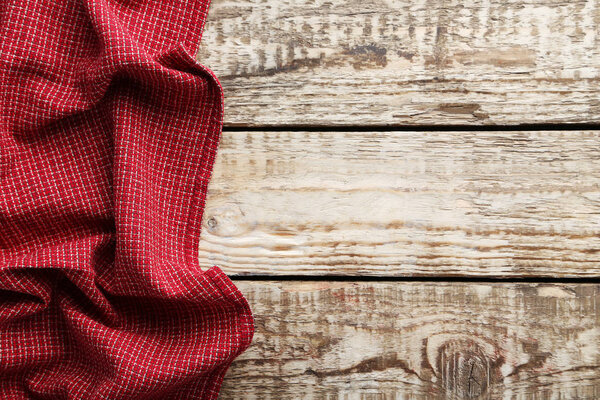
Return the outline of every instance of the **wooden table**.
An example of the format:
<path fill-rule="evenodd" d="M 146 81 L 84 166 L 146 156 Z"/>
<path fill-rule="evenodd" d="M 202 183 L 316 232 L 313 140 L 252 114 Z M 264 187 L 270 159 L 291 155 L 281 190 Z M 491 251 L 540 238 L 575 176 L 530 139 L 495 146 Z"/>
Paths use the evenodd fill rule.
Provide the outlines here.
<path fill-rule="evenodd" d="M 600 66 L 600 4 L 595 0 L 550 1 L 366 0 L 213 0 L 197 59 L 215 71 L 225 90 L 225 127 L 207 199 L 199 256 L 202 266 L 220 265 L 248 298 L 255 316 L 256 332 L 252 346 L 230 367 L 222 391 L 222 399 L 600 399 Z"/>

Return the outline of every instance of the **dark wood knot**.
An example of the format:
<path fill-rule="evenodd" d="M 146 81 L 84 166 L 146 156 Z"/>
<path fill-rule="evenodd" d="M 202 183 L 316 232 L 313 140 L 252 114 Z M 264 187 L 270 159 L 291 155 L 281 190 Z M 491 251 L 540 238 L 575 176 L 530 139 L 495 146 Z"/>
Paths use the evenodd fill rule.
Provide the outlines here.
<path fill-rule="evenodd" d="M 496 366 L 491 362 L 479 344 L 474 341 L 464 339 L 447 342 L 438 349 L 437 368 L 439 372 L 440 384 L 446 393 L 455 398 L 468 399 L 477 398 L 485 394 L 491 382 L 496 379 L 498 371 L 495 371 Z"/>

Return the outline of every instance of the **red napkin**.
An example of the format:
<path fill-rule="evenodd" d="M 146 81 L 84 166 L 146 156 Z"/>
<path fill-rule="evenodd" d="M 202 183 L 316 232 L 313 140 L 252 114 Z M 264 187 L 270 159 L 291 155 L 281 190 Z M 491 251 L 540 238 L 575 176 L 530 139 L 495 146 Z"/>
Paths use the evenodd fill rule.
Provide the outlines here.
<path fill-rule="evenodd" d="M 216 399 L 224 375 L 232 360 L 250 345 L 254 330 L 251 311 L 243 295 L 217 266 L 204 271 L 198 266 L 197 253 L 205 197 L 222 128 L 222 89 L 213 73 L 195 61 L 194 53 L 198 45 L 210 0 L 0 0 L 0 399 Z"/>

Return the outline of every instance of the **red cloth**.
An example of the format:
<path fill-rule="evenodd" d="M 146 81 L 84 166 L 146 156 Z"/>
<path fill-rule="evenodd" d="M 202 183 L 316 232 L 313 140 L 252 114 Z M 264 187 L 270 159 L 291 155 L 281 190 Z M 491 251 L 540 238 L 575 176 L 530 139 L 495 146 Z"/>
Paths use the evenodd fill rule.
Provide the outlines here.
<path fill-rule="evenodd" d="M 210 0 L 0 0 L 0 399 L 216 399 L 223 376 L 232 360 L 249 345 L 254 331 L 251 311 L 243 295 L 216 265 L 204 271 L 198 265 L 197 252 L 203 206 L 222 127 L 222 90 L 214 74 L 194 61 Z"/>

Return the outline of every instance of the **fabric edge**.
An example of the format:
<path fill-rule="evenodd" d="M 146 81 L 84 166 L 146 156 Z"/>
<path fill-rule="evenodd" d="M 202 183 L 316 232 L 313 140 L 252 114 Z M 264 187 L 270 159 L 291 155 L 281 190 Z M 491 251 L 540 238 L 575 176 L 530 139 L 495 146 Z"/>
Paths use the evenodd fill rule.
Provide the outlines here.
<path fill-rule="evenodd" d="M 208 175 L 205 180 L 196 180 L 193 200 L 191 203 L 186 232 L 187 237 L 184 244 L 187 259 L 201 271 L 198 256 L 202 219 L 204 213 L 209 183 L 212 179 L 216 158 L 222 135 L 224 108 L 224 93 L 220 82 L 213 71 L 201 64 L 197 58 L 197 51 L 203 35 L 209 8 L 212 2 L 208 0 L 208 5 L 201 14 L 200 34 L 196 44 L 196 51 L 189 55 L 195 66 L 204 72 L 208 79 L 209 86 L 213 86 L 217 93 L 212 93 L 218 100 L 216 106 L 208 116 L 204 141 L 213 140 L 217 144 L 214 148 L 204 145 L 200 159 L 206 158 L 208 165 Z M 223 362 L 219 368 L 212 371 L 209 382 L 199 394 L 200 398 L 210 400 L 217 399 L 219 395 L 226 374 L 234 360 L 250 346 L 254 335 L 254 317 L 249 303 L 244 295 L 229 277 L 216 264 L 202 273 L 217 287 L 223 295 L 225 300 L 232 303 L 241 309 L 237 315 L 238 321 L 232 328 L 230 339 L 237 339 L 236 349 L 227 360 Z"/>
<path fill-rule="evenodd" d="M 244 295 L 234 283 L 218 266 L 214 265 L 204 273 L 216 285 L 226 298 L 232 298 L 235 303 L 242 307 L 242 312 L 239 314 L 240 318 L 236 331 L 232 336 L 237 336 L 240 340 L 238 351 L 233 354 L 227 361 L 223 362 L 219 370 L 215 371 L 213 374 L 214 379 L 207 388 L 209 393 L 214 394 L 214 396 L 207 399 L 216 399 L 221 389 L 226 374 L 234 360 L 241 354 L 247 350 L 251 343 L 254 335 L 254 318 L 249 303 Z"/>

